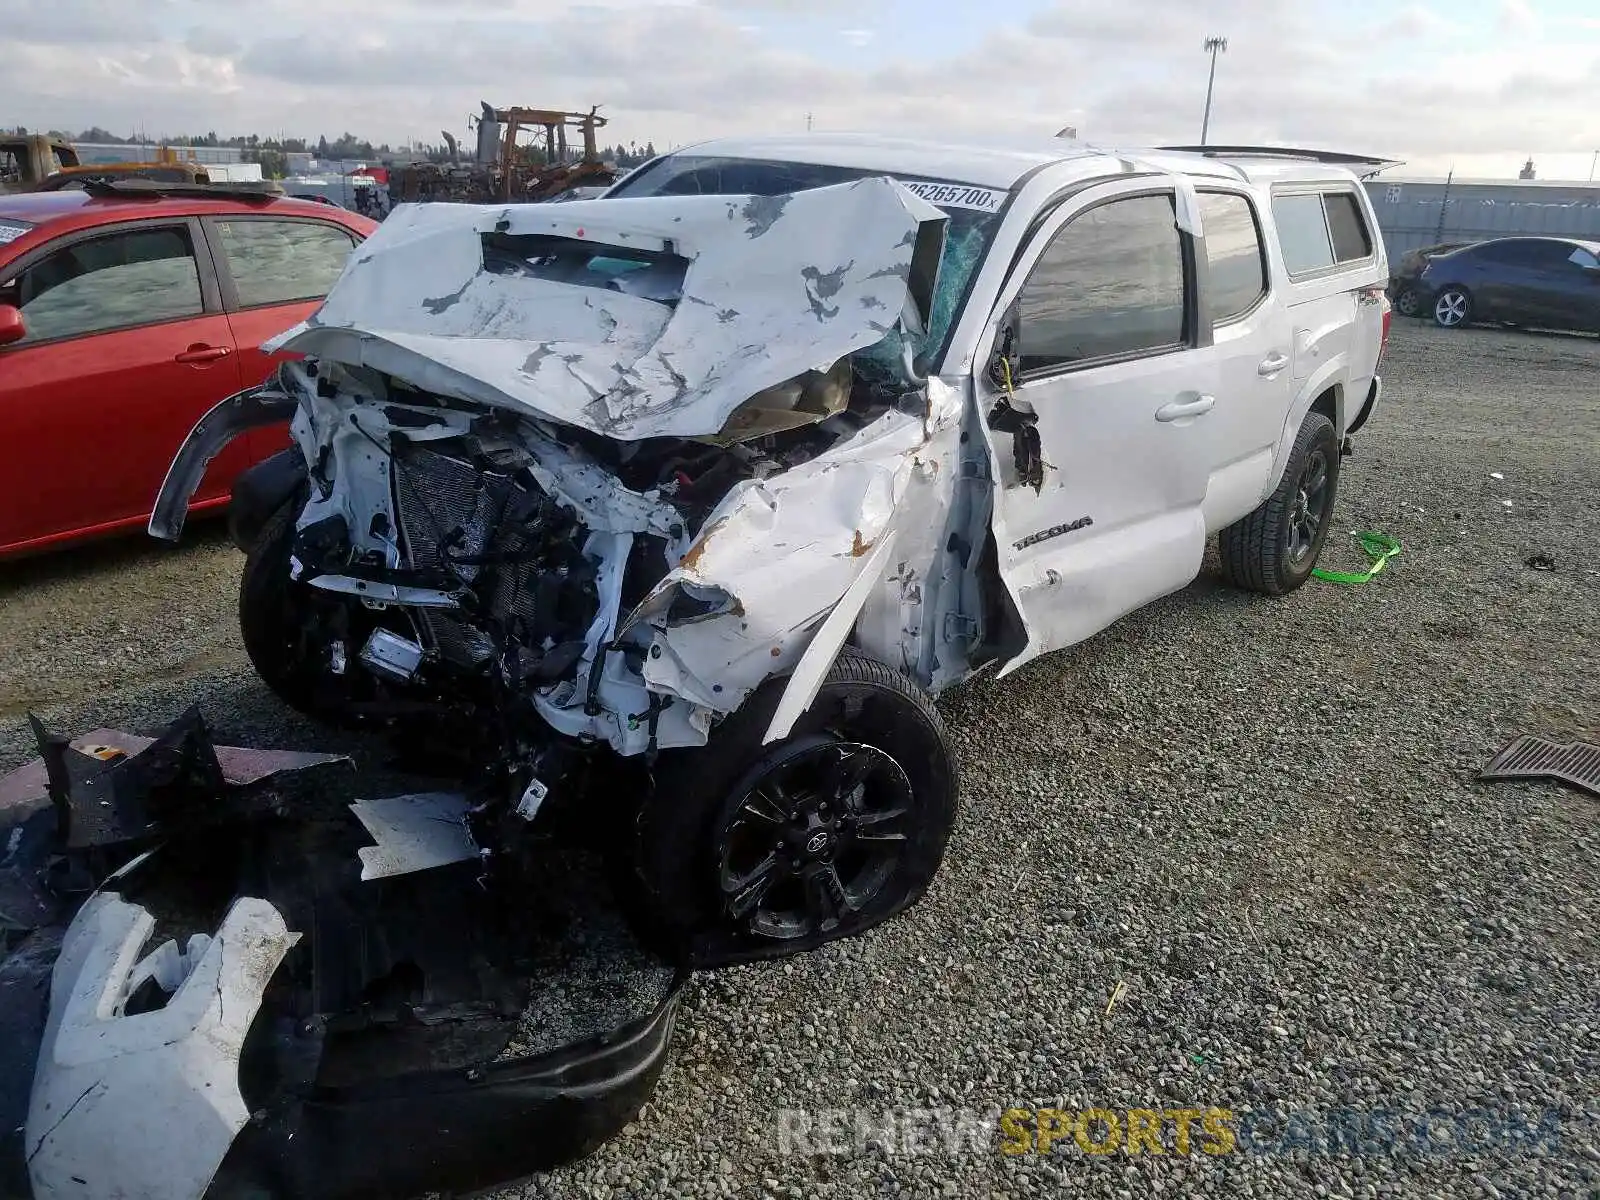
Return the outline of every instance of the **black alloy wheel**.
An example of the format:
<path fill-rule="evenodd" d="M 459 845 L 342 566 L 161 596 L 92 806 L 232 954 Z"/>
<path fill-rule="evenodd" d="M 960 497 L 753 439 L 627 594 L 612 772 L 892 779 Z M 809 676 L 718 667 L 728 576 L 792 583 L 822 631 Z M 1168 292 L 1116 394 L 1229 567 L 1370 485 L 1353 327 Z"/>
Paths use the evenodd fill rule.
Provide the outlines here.
<path fill-rule="evenodd" d="M 1308 454 L 1302 468 L 1296 494 L 1291 505 L 1287 554 L 1290 567 L 1298 571 L 1319 547 L 1321 534 L 1328 518 L 1330 505 L 1329 471 L 1326 451 L 1318 445 Z"/>
<path fill-rule="evenodd" d="M 712 731 L 707 746 L 663 752 L 635 811 L 625 888 L 640 932 L 662 955 L 702 968 L 786 956 L 835 940 L 862 934 L 909 907 L 926 892 L 942 860 L 958 806 L 959 773 L 938 709 L 916 682 L 877 659 L 847 647 L 834 662 L 810 706 L 784 739 L 764 745 L 765 733 L 789 679 L 772 677 Z"/>
<path fill-rule="evenodd" d="M 719 881 L 725 915 L 757 935 L 781 940 L 830 933 L 872 903 L 895 871 L 906 839 L 906 824 L 915 810 L 915 797 L 906 773 L 893 758 L 871 745 L 842 741 L 822 733 L 786 745 L 772 760 L 758 765 L 743 784 L 719 846 Z"/>

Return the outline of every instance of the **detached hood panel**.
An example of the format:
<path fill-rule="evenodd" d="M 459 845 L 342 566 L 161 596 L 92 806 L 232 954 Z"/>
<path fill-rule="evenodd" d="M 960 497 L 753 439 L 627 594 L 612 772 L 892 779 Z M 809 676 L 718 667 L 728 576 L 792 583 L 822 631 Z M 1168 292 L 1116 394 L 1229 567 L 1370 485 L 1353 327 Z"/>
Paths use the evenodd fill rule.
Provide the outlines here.
<path fill-rule="evenodd" d="M 870 179 L 777 197 L 647 197 L 504 206 L 428 204 L 400 206 L 355 255 L 317 313 L 266 347 L 379 370 L 443 395 L 545 417 L 617 439 L 715 434 L 736 408 L 755 394 L 877 343 L 898 325 L 916 331 L 926 326 L 947 222 L 942 213 L 890 179 Z M 556 238 L 687 260 L 676 305 L 608 288 L 542 278 L 499 255 L 485 265 L 485 237 L 504 243 L 508 234 Z"/>

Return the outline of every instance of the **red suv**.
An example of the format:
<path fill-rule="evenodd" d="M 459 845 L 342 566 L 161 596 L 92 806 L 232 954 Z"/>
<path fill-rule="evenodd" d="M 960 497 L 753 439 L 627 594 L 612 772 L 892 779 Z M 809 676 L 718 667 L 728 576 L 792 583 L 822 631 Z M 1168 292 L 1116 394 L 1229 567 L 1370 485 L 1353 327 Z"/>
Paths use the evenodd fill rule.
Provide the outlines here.
<path fill-rule="evenodd" d="M 259 344 L 309 315 L 340 274 L 352 248 L 378 227 L 359 214 L 249 189 L 199 186 L 139 189 L 123 184 L 95 190 L 0 195 L 0 558 L 40 550 L 78 539 L 143 527 L 174 453 L 198 419 L 218 401 L 263 381 L 277 365 Z M 237 438 L 212 462 L 194 499 L 198 511 L 226 506 L 235 475 L 289 443 L 282 425 Z"/>

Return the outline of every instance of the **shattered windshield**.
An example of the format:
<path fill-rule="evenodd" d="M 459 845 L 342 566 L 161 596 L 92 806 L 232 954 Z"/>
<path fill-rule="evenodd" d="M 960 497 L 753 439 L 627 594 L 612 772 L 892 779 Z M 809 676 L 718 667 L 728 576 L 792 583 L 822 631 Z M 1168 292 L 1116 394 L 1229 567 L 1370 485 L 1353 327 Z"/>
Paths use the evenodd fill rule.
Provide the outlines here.
<path fill-rule="evenodd" d="M 893 177 L 942 211 L 949 218 L 938 283 L 927 333 L 918 335 L 895 332 L 870 349 L 853 356 L 858 371 L 875 382 L 889 384 L 902 381 L 905 342 L 912 353 L 937 360 L 972 276 L 988 250 L 1006 191 L 962 183 Z M 607 194 L 612 197 L 691 195 L 778 195 L 835 185 L 886 173 L 869 169 L 779 161 L 672 154 L 636 171 Z"/>

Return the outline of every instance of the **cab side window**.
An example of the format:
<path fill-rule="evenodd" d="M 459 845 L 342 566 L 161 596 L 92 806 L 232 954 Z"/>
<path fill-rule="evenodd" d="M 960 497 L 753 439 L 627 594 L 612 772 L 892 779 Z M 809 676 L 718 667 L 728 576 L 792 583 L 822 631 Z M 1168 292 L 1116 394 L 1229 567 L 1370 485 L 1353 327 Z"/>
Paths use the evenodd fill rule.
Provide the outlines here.
<path fill-rule="evenodd" d="M 3 288 L 5 300 L 21 310 L 28 333 L 17 346 L 202 315 L 203 305 L 199 273 L 186 226 L 141 229 L 75 242 L 29 267 Z"/>
<path fill-rule="evenodd" d="M 1171 195 L 1143 195 L 1109 201 L 1077 215 L 1058 231 L 1030 274 L 1019 296 L 1019 352 L 1022 371 L 1029 372 L 1179 349 L 1188 343 L 1184 255 Z"/>
<path fill-rule="evenodd" d="M 1252 309 L 1267 290 L 1267 266 L 1258 225 L 1251 200 L 1240 194 L 1201 192 L 1198 197 L 1208 266 L 1207 289 L 1213 323 L 1221 324 L 1234 319 Z"/>

